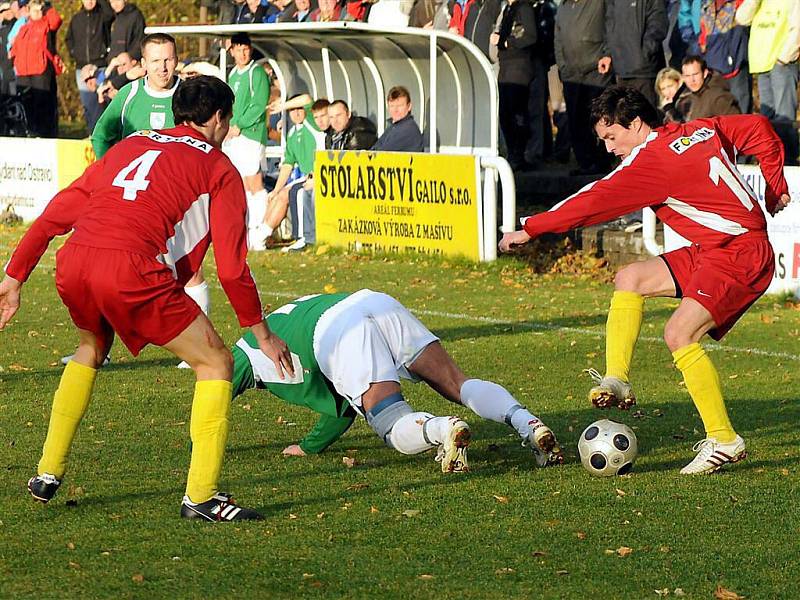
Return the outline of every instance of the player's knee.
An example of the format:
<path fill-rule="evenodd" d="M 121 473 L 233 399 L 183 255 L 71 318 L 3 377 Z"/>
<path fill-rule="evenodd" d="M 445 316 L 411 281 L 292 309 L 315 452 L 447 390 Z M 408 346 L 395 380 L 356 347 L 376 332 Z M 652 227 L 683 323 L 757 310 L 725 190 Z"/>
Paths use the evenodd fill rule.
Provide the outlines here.
<path fill-rule="evenodd" d="M 680 323 L 673 319 L 670 319 L 665 326 L 663 338 L 670 351 L 673 352 L 691 343 L 689 337 L 680 324 Z"/>
<path fill-rule="evenodd" d="M 634 264 L 623 266 L 616 274 L 614 280 L 615 291 L 638 291 L 641 281 L 639 270 Z"/>
<path fill-rule="evenodd" d="M 419 449 L 415 446 L 404 443 L 403 435 L 395 441 L 392 437 L 392 432 L 398 421 L 414 412 L 410 405 L 405 401 L 401 393 L 397 392 L 390 395 L 379 402 L 365 413 L 368 424 L 383 441 L 388 446 L 405 454 L 415 454 L 428 448 Z"/>

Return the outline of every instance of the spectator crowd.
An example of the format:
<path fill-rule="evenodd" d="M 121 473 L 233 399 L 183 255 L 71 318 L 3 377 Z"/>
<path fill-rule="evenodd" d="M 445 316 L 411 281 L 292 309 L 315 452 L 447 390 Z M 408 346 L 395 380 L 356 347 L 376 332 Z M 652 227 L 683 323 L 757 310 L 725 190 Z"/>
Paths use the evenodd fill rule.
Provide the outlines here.
<path fill-rule="evenodd" d="M 662 111 L 664 121 L 686 121 L 702 117 L 758 111 L 769 118 L 786 148 L 786 165 L 796 165 L 799 152 L 797 119 L 800 39 L 800 0 L 501 0 L 201 0 L 221 24 L 358 21 L 381 25 L 433 28 L 471 40 L 496 67 L 499 95 L 499 122 L 507 159 L 515 171 L 535 169 L 547 160 L 575 158 L 574 175 L 606 174 L 614 165 L 588 121 L 590 103 L 611 84 L 624 84 L 640 91 Z M 345 100 L 310 97 L 301 90 L 284 90 L 293 97 L 281 106 L 276 82 L 245 34 L 226 41 L 233 58 L 231 73 L 223 74 L 207 62 L 193 67 L 225 78 L 236 93 L 233 123 L 225 148 L 243 178 L 250 201 L 250 247 L 261 249 L 289 218 L 294 250 L 313 240 L 313 159 L 316 148 L 424 151 L 425 141 L 412 113 L 411 93 L 402 86 L 392 87 L 386 99 L 389 122 L 380 138 L 377 126 L 364 116 L 352 114 Z M 93 145 L 104 149 L 133 125 L 124 123 L 123 108 L 133 98 L 164 105 L 149 115 L 148 128 L 172 124 L 166 107 L 178 83 L 179 57 L 159 40 L 143 56 L 145 19 L 136 5 L 124 0 L 81 0 L 81 8 L 66 25 L 65 45 L 75 64 L 74 75 Z M 66 68 L 56 50 L 56 37 L 63 20 L 56 7 L 40 0 L 0 2 L 0 91 L 4 103 L 15 98 L 25 109 L 29 135 L 55 138 L 58 130 L 57 81 Z M 265 147 L 283 136 L 287 154 L 278 166 L 264 159 Z"/>

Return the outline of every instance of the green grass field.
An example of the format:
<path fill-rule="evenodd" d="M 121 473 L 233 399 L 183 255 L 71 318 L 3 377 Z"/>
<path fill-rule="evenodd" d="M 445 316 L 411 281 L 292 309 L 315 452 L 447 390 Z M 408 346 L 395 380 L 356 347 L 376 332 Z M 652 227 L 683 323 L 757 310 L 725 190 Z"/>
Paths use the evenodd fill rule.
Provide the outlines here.
<path fill-rule="evenodd" d="M 241 598 L 652 598 L 665 597 L 712 598 L 719 586 L 748 598 L 796 598 L 800 571 L 798 555 L 800 488 L 797 383 L 800 313 L 770 297 L 759 302 L 711 355 L 720 371 L 733 422 L 748 443 L 749 460 L 713 477 L 685 478 L 677 470 L 692 458 L 691 444 L 703 437 L 701 424 L 660 337 L 674 301 L 649 301 L 633 367 L 641 415 L 593 411 L 584 398 L 591 381 L 580 372 L 591 365 L 603 369 L 605 312 L 610 296 L 609 273 L 590 258 L 563 256 L 554 275 L 545 257 L 532 264 L 515 257 L 484 266 L 429 258 L 265 253 L 250 256 L 265 304 L 277 307 L 294 296 L 327 290 L 349 291 L 367 287 L 392 293 L 426 322 L 468 374 L 501 382 L 557 432 L 568 454 L 565 466 L 540 471 L 509 430 L 444 401 L 423 385 L 403 388 L 411 404 L 438 414 L 460 414 L 472 425 L 475 438 L 468 455 L 473 472 L 443 476 L 430 454 L 406 457 L 383 446 L 362 420 L 323 455 L 298 459 L 281 458 L 279 450 L 301 438 L 316 416 L 284 404 L 265 393 L 250 392 L 235 400 L 221 486 L 266 515 L 266 521 L 232 526 L 187 522 L 177 517 L 188 465 L 188 423 L 193 377 L 163 350 L 149 348 L 136 361 L 117 343 L 112 365 L 100 372 L 92 405 L 75 441 L 65 484 L 49 506 L 33 502 L 25 490 L 44 441 L 52 396 L 61 372 L 57 359 L 75 348 L 71 325 L 53 287 L 54 253 L 50 250 L 24 290 L 22 311 L 0 337 L 0 503 L 0 598 Z M 588 475 L 576 459 L 576 440 L 584 427 L 601 416 L 617 417 L 636 429 L 641 453 L 632 476 L 599 480 Z M 218 285 L 214 285 L 212 318 L 229 344 L 239 337 L 239 329 Z M 0 229 L 0 259 L 4 263 L 23 228 Z M 356 458 L 355 467 L 345 466 L 343 457 Z"/>

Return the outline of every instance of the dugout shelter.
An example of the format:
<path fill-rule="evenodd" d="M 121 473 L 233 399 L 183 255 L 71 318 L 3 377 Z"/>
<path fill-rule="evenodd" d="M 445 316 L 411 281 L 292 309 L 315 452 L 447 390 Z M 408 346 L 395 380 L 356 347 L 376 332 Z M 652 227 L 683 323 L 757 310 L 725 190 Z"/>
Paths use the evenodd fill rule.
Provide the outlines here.
<path fill-rule="evenodd" d="M 516 205 L 513 173 L 505 160 L 498 156 L 498 88 L 494 68 L 480 49 L 465 38 L 446 32 L 407 27 L 393 29 L 357 22 L 237 25 L 200 25 L 148 27 L 147 33 L 163 32 L 179 38 L 190 37 L 222 40 L 238 32 L 248 32 L 255 49 L 262 53 L 278 79 L 283 99 L 298 93 L 309 93 L 312 98 L 345 99 L 353 113 L 373 120 L 380 135 L 387 125 L 386 94 L 394 85 L 403 85 L 410 91 L 415 119 L 423 131 L 427 153 L 476 155 L 480 165 L 483 215 L 482 260 L 496 259 L 498 179 L 502 201 L 502 231 L 513 231 Z M 220 53 L 220 65 L 223 73 L 229 62 L 224 48 Z M 282 148 L 273 148 L 272 155 L 282 155 Z"/>

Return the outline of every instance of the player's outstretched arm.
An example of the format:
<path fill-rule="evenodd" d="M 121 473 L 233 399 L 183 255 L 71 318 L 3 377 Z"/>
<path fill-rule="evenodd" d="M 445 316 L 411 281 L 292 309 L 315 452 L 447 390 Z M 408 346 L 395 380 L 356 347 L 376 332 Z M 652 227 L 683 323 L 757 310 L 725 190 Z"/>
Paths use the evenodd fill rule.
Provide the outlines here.
<path fill-rule="evenodd" d="M 516 231 L 504 234 L 499 244 L 499 250 L 502 252 L 508 252 L 515 246 L 521 245 L 530 241 L 531 237 L 527 232 L 523 230 Z"/>
<path fill-rule="evenodd" d="M 20 304 L 20 294 L 22 283 L 12 277 L 6 275 L 0 283 L 0 330 L 2 330 L 5 326 L 13 317 L 19 308 Z"/>

